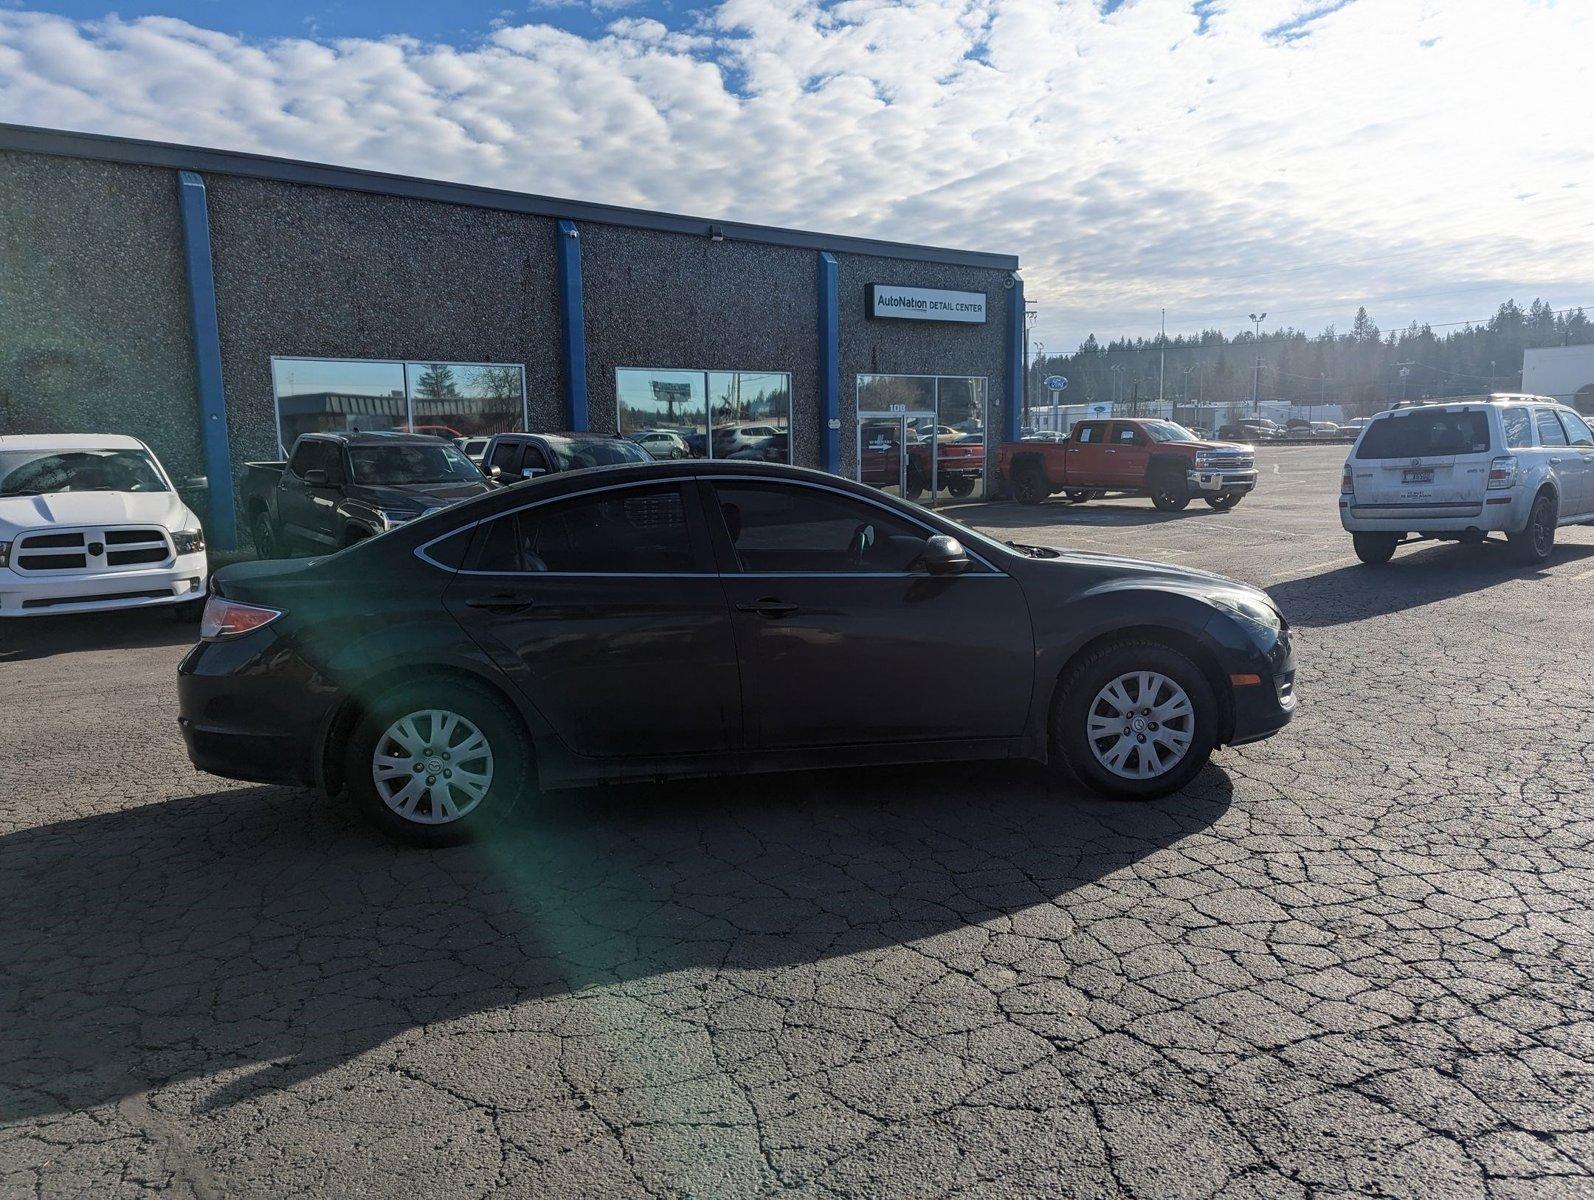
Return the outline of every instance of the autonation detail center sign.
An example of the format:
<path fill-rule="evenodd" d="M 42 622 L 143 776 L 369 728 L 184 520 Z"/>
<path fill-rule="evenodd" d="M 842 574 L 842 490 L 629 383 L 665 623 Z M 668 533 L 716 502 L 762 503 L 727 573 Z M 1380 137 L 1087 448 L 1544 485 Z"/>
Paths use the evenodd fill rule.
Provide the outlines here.
<path fill-rule="evenodd" d="M 868 315 L 873 318 L 886 318 L 974 323 L 985 323 L 986 297 L 984 293 L 943 290 L 881 284 L 875 283 L 868 287 Z"/>

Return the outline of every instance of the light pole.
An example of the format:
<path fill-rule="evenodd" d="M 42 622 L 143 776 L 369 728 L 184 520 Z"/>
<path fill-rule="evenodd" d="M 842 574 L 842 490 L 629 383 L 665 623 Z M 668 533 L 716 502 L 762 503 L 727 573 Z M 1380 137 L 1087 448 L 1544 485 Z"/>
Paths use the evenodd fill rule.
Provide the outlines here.
<path fill-rule="evenodd" d="M 1402 364 L 1399 372 L 1401 383 L 1401 402 L 1404 403 L 1406 399 L 1407 380 L 1410 374 L 1410 366 Z"/>
<path fill-rule="evenodd" d="M 1259 315 L 1255 313 L 1248 314 L 1254 325 L 1254 336 L 1256 343 L 1256 356 L 1253 377 L 1253 413 L 1255 417 L 1260 418 L 1259 384 L 1262 361 L 1260 350 L 1260 325 L 1267 315 L 1265 311 Z"/>
<path fill-rule="evenodd" d="M 1159 403 L 1165 399 L 1165 390 L 1164 386 L 1165 366 L 1166 332 L 1165 306 L 1161 311 L 1161 330 L 1159 340 L 1159 385 L 1157 398 Z"/>

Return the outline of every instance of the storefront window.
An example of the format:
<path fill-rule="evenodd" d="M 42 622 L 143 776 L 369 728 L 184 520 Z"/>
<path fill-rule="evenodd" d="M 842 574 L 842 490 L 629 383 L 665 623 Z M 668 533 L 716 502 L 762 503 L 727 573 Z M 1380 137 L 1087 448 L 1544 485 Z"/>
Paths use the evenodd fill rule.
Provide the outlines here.
<path fill-rule="evenodd" d="M 272 368 L 280 446 L 284 454 L 301 434 L 309 432 L 360 432 L 410 430 L 452 438 L 525 429 L 525 396 L 523 368 L 514 364 L 472 364 L 273 358 Z"/>
<path fill-rule="evenodd" d="M 616 371 L 619 431 L 658 457 L 730 458 L 790 462 L 790 375 L 782 372 L 689 371 L 622 368 Z"/>
<path fill-rule="evenodd" d="M 947 499 L 978 499 L 984 496 L 988 403 L 987 380 L 982 377 L 895 375 L 860 375 L 856 383 L 859 439 L 858 479 L 911 499 L 934 503 Z"/>

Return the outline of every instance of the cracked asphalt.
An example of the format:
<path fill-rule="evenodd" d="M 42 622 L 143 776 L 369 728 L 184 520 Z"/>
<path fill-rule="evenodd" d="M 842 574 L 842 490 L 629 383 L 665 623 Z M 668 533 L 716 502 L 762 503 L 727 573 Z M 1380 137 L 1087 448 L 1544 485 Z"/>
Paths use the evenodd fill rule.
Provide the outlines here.
<path fill-rule="evenodd" d="M 1570 530 L 1547 569 L 1517 569 L 1494 547 L 1411 546 L 1384 572 L 1356 566 L 1334 510 L 1342 448 L 1264 449 L 1262 490 L 1230 513 L 1157 514 L 1147 502 L 962 506 L 959 511 L 997 534 L 1196 564 L 1268 587 L 1297 630 L 1302 711 L 1273 741 L 1223 752 L 1183 795 L 1142 806 L 1091 800 L 1030 767 L 988 764 L 629 787 L 569 794 L 492 843 L 434 853 L 397 849 L 307 791 L 229 784 L 190 769 L 175 728 L 175 666 L 193 632 L 152 617 L 56 619 L 1 628 L 0 951 L 0 1196 L 749 1196 L 1594 1197 L 1594 692 L 1593 529 Z"/>

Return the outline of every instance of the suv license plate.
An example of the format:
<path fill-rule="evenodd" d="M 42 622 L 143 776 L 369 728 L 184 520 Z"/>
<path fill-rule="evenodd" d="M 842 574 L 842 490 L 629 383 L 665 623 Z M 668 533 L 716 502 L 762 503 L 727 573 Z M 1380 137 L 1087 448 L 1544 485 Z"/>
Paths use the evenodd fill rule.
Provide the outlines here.
<path fill-rule="evenodd" d="M 1423 469 L 1404 469 L 1402 473 L 1402 482 L 1406 484 L 1421 483 L 1432 483 L 1434 476 L 1433 468 Z"/>

